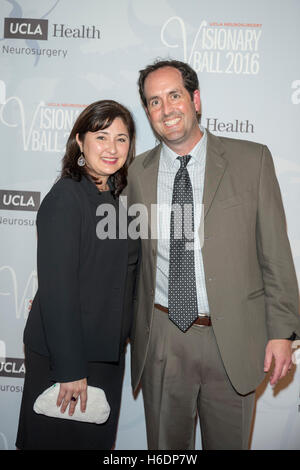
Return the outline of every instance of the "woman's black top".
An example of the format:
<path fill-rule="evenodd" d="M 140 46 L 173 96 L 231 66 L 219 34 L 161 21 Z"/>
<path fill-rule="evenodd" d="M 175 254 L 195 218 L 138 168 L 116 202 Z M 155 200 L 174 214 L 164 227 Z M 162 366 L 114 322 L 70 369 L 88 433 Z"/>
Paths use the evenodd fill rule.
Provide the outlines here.
<path fill-rule="evenodd" d="M 33 302 L 24 333 L 24 343 L 35 352 L 50 357 L 53 381 L 62 382 L 74 381 L 87 376 L 87 361 L 117 362 L 131 328 L 133 298 L 138 264 L 139 248 L 139 240 L 129 240 L 128 236 L 119 233 L 119 199 L 114 197 L 111 192 L 99 192 L 95 184 L 86 177 L 82 177 L 81 181 L 77 182 L 70 178 L 60 179 L 53 187 L 43 200 L 37 216 L 38 246 L 37 256 L 38 278 L 39 287 Z M 102 238 L 105 231 L 109 232 L 109 238 Z"/>

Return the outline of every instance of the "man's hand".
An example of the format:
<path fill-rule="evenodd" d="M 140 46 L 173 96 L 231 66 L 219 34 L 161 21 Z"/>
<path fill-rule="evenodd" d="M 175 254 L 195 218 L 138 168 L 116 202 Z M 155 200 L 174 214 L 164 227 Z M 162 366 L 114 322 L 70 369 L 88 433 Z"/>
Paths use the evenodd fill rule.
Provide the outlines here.
<path fill-rule="evenodd" d="M 275 385 L 278 381 L 280 379 L 286 375 L 291 368 L 292 362 L 292 341 L 284 339 L 275 339 L 269 341 L 266 347 L 266 351 L 264 365 L 264 372 L 268 372 L 270 369 L 273 356 L 275 361 L 275 365 L 274 370 L 270 378 L 270 384 Z"/>

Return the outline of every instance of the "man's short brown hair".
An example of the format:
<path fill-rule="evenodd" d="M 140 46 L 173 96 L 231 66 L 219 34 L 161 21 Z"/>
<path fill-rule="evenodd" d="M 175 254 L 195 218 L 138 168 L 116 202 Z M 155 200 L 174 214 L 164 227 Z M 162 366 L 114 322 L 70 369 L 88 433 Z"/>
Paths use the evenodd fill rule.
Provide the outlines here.
<path fill-rule="evenodd" d="M 194 91 L 199 89 L 199 84 L 198 77 L 195 71 L 186 63 L 180 61 L 169 59 L 163 60 L 158 60 L 153 63 L 149 65 L 144 69 L 139 72 L 140 73 L 138 82 L 139 90 L 140 97 L 145 108 L 147 108 L 147 101 L 144 92 L 144 84 L 146 79 L 149 74 L 161 68 L 166 67 L 172 67 L 178 69 L 180 72 L 183 80 L 184 86 L 190 95 L 192 101 L 194 92 Z"/>

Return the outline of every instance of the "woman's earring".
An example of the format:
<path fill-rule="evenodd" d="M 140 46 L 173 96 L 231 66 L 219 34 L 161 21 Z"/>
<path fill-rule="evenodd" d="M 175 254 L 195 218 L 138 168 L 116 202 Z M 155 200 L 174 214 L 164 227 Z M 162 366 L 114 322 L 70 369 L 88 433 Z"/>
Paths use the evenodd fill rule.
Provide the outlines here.
<path fill-rule="evenodd" d="M 77 161 L 78 166 L 82 167 L 84 166 L 86 162 L 82 152 L 81 153 L 81 154 Z"/>

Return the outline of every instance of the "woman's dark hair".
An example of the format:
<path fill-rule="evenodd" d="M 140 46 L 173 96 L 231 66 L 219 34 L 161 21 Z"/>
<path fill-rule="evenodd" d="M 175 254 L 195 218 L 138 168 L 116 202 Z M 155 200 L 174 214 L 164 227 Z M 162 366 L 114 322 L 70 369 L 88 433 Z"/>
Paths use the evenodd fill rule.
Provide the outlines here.
<path fill-rule="evenodd" d="M 147 107 L 147 103 L 146 98 L 144 92 L 144 84 L 146 79 L 149 74 L 159 69 L 166 67 L 171 67 L 175 68 L 180 71 L 183 81 L 184 86 L 190 95 L 192 101 L 194 92 L 194 91 L 199 89 L 199 83 L 197 73 L 186 63 L 179 61 L 171 59 L 167 59 L 163 60 L 158 60 L 153 63 L 149 65 L 144 69 L 139 72 L 140 73 L 138 81 L 139 91 L 140 97 L 143 104 L 146 109 Z"/>
<path fill-rule="evenodd" d="M 112 182 L 114 195 L 118 196 L 127 185 L 127 176 L 128 168 L 135 155 L 135 125 L 132 117 L 128 109 L 119 103 L 112 100 L 102 100 L 93 103 L 86 107 L 78 117 L 69 136 L 66 146 L 66 151 L 62 163 L 61 178 L 66 177 L 70 177 L 78 181 L 81 180 L 82 175 L 90 176 L 96 183 L 97 179 L 88 174 L 85 166 L 78 166 L 77 161 L 81 153 L 79 146 L 76 140 L 76 135 L 79 134 L 79 140 L 83 143 L 86 132 L 94 132 L 108 128 L 116 118 L 121 118 L 127 128 L 129 136 L 130 143 L 128 155 L 124 166 L 108 179 Z"/>

